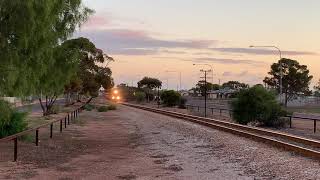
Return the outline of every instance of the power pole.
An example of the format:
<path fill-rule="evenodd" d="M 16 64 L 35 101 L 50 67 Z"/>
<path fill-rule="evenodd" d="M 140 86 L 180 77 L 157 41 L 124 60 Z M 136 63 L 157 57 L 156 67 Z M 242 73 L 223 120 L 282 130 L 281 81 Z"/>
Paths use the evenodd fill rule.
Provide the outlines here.
<path fill-rule="evenodd" d="M 204 92 L 205 90 L 204 95 L 205 97 L 204 98 L 205 102 L 203 103 L 205 104 L 204 109 L 204 116 L 207 117 L 207 73 L 212 71 L 210 70 L 201 70 L 199 71 L 204 72 Z"/>
<path fill-rule="evenodd" d="M 204 106 L 205 110 L 205 117 L 206 117 L 207 103 L 207 71 L 204 71 L 205 75 L 205 108 Z"/>

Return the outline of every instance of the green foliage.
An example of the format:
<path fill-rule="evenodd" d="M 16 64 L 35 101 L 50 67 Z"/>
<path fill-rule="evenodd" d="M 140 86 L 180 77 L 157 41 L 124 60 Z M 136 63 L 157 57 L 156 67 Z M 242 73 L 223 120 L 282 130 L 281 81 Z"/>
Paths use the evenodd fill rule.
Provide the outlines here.
<path fill-rule="evenodd" d="M 77 71 L 76 76 L 72 77 L 70 84 L 65 85 L 65 92 L 67 93 L 74 92 L 72 93 L 78 92 L 84 95 L 89 95 L 93 97 L 98 97 L 98 91 L 101 86 L 105 89 L 111 89 L 114 85 L 113 78 L 111 77 L 112 73 L 111 69 L 106 66 L 104 67 L 99 66 L 98 64 L 107 64 L 112 61 L 114 61 L 112 57 L 110 57 L 104 53 L 101 49 L 96 48 L 96 46 L 89 40 L 85 38 L 81 37 L 80 38 L 69 40 L 68 42 L 70 48 L 77 52 L 79 60 L 78 64 L 79 68 Z M 77 86 L 73 87 L 71 83 L 77 82 Z"/>
<path fill-rule="evenodd" d="M 109 107 L 105 106 L 101 106 L 97 109 L 99 113 L 100 112 L 107 112 L 109 109 Z"/>
<path fill-rule="evenodd" d="M 108 110 L 116 110 L 117 108 L 118 107 L 114 104 L 112 104 L 108 106 Z"/>
<path fill-rule="evenodd" d="M 42 85 L 41 77 L 49 75 L 48 71 L 53 71 L 52 66 L 55 62 L 55 52 L 58 45 L 72 35 L 76 28 L 84 22 L 92 11 L 84 6 L 81 0 L 46 0 L 42 1 L 36 0 L 29 0 L 25 1 L 17 0 L 11 0 L 9 1 L 0 1 L 0 50 L 1 54 L 0 77 L 0 95 L 14 96 L 34 94 Z"/>
<path fill-rule="evenodd" d="M 58 105 L 53 105 L 51 109 L 50 108 L 51 114 L 59 114 L 57 113 L 61 112 L 61 107 Z"/>
<path fill-rule="evenodd" d="M 0 138 L 15 134 L 16 133 L 18 133 L 26 129 L 27 128 L 27 124 L 25 120 L 27 114 L 25 113 L 19 112 L 15 110 L 13 110 L 9 103 L 5 101 L 1 100 L 0 101 Z"/>
<path fill-rule="evenodd" d="M 147 101 L 148 99 L 148 102 L 154 98 L 154 93 L 153 95 L 152 90 L 156 88 L 160 88 L 162 86 L 162 82 L 159 80 L 155 78 L 148 77 L 144 77 L 143 79 L 138 82 L 138 88 L 143 88 L 144 92 L 145 90 Z"/>
<path fill-rule="evenodd" d="M 144 77 L 143 79 L 138 82 L 138 87 L 141 88 L 146 88 L 151 89 L 151 90 L 162 86 L 162 82 L 159 80 L 155 78 L 148 77 Z"/>
<path fill-rule="evenodd" d="M 227 88 L 236 90 L 245 89 L 249 87 L 249 85 L 244 83 L 241 83 L 237 81 L 229 81 L 225 83 L 222 85 L 222 88 Z"/>
<path fill-rule="evenodd" d="M 282 58 L 284 59 L 279 60 L 278 63 L 275 63 L 271 65 L 271 70 L 268 74 L 272 77 L 267 77 L 263 80 L 267 85 L 280 92 L 280 87 L 279 83 L 281 75 L 280 66 L 281 63 L 282 67 L 282 72 L 283 76 L 282 81 L 282 86 L 283 92 L 285 95 L 285 106 L 287 103 L 287 101 L 292 99 L 299 95 L 310 95 L 311 91 L 309 90 L 309 86 L 313 76 L 309 75 L 309 70 L 308 70 L 306 65 L 300 65 L 298 61 L 289 59 Z"/>
<path fill-rule="evenodd" d="M 247 124 L 251 122 L 258 122 L 267 126 L 277 126 L 281 120 L 280 117 L 286 115 L 285 111 L 281 107 L 278 103 L 274 94 L 268 91 L 264 88 L 260 86 L 255 86 L 245 90 L 241 90 L 236 99 L 232 103 L 233 114 L 233 118 L 240 124 Z"/>
<path fill-rule="evenodd" d="M 209 91 L 210 90 L 218 90 L 220 87 L 221 86 L 217 84 L 213 84 L 209 82 L 205 82 L 204 80 L 200 80 L 196 85 L 197 86 L 193 89 L 194 93 L 200 92 L 203 97 L 205 94 L 205 90 Z"/>
<path fill-rule="evenodd" d="M 165 105 L 170 107 L 173 106 L 177 105 L 179 102 L 181 98 L 181 95 L 177 92 L 172 90 L 162 91 L 160 98 L 161 96 L 161 99 Z"/>
<path fill-rule="evenodd" d="M 146 96 L 144 92 L 138 91 L 139 92 L 135 92 L 135 97 L 137 102 L 140 103 L 144 101 Z"/>
<path fill-rule="evenodd" d="M 95 106 L 90 104 L 86 104 L 84 107 L 85 110 L 87 111 L 91 111 L 96 108 L 95 107 Z"/>

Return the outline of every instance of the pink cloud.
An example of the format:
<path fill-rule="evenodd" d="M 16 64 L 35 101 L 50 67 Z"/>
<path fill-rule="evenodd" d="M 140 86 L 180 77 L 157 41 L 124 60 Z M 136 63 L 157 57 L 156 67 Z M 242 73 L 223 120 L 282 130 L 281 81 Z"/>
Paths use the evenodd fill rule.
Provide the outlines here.
<path fill-rule="evenodd" d="M 96 28 L 105 27 L 103 26 L 110 25 L 112 23 L 112 19 L 106 17 L 109 15 L 106 14 L 104 15 L 95 15 L 91 16 L 88 20 L 84 25 L 83 27 L 86 28 L 92 28 L 90 29 Z"/>

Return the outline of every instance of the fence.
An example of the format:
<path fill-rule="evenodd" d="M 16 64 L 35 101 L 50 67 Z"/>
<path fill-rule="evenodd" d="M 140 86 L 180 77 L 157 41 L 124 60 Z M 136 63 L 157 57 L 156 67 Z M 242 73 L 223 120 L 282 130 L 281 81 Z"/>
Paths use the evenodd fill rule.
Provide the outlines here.
<path fill-rule="evenodd" d="M 50 138 L 53 138 L 53 127 L 54 123 L 60 123 L 60 134 L 63 130 L 63 125 L 65 129 L 66 127 L 67 129 L 67 125 L 70 125 L 70 121 L 76 119 L 83 108 L 87 103 L 84 104 L 78 107 L 74 110 L 70 112 L 63 118 L 51 121 L 47 123 L 41 125 L 24 131 L 4 138 L 0 139 L 0 143 L 2 142 L 13 141 L 14 148 L 14 161 L 17 161 L 18 151 L 18 138 L 23 136 L 31 132 L 35 131 L 35 145 L 38 146 L 39 142 L 39 129 L 44 128 L 49 126 L 50 132 Z"/>
<path fill-rule="evenodd" d="M 316 133 L 317 129 L 317 121 L 320 121 L 320 119 L 316 118 L 305 117 L 297 116 L 286 116 L 284 117 L 289 118 L 289 127 L 292 128 L 292 120 L 295 119 L 309 120 L 313 121 L 313 132 Z M 214 114 L 214 110 L 219 110 L 220 117 L 221 115 L 222 117 L 222 112 L 225 111 L 227 111 L 229 115 L 230 118 L 232 118 L 232 110 L 230 109 L 219 108 L 207 107 L 207 109 L 211 110 L 211 114 Z M 197 109 L 199 113 L 201 109 L 203 109 L 205 108 L 200 106 L 186 105 L 187 109 Z"/>

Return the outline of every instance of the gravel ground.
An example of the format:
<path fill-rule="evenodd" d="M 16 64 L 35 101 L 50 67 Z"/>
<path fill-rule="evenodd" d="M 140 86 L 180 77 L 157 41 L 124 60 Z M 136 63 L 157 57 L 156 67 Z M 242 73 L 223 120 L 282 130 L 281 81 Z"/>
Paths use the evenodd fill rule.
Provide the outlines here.
<path fill-rule="evenodd" d="M 49 140 L 45 135 L 41 136 L 41 143 L 38 148 L 29 143 L 19 142 L 19 159 L 18 163 L 6 162 L 0 162 L 0 179 L 123 179 L 127 180 L 136 179 L 234 179 L 320 179 L 319 161 L 314 160 L 280 150 L 264 144 L 223 132 L 173 118 L 124 106 L 119 106 L 118 110 L 103 113 L 91 112 L 84 112 L 77 124 L 70 126 L 61 134 L 56 132 L 53 140 Z M 3 144 L 0 148 L 2 155 L 11 157 L 10 149 Z"/>

